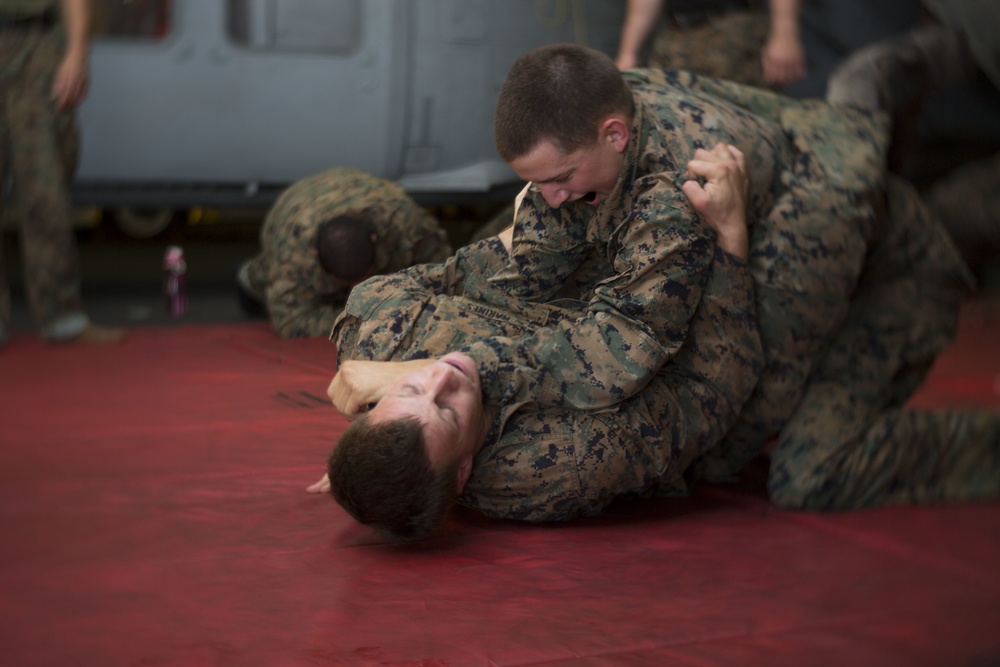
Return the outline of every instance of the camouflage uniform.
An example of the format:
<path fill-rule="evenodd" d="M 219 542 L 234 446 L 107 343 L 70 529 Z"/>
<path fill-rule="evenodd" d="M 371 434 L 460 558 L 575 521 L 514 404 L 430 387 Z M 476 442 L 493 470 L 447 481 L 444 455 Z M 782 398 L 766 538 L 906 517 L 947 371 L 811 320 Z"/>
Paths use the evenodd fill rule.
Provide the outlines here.
<path fill-rule="evenodd" d="M 922 413 L 898 410 L 953 333 L 968 274 L 949 240 L 906 184 L 885 175 L 886 118 L 788 98 L 735 84 L 673 72 L 627 72 L 638 104 L 622 177 L 612 194 L 596 209 L 578 201 L 551 210 L 537 191 L 529 191 L 517 213 L 511 258 L 488 277 L 489 292 L 540 304 L 555 298 L 566 282 L 576 284 L 584 302 L 576 318 L 554 321 L 524 337 L 459 338 L 447 344 L 476 358 L 487 403 L 545 410 L 568 406 L 620 409 L 619 400 L 643 396 L 699 336 L 692 320 L 711 277 L 713 238 L 678 189 L 693 150 L 723 141 L 738 145 L 754 168 L 750 175 L 751 268 L 766 362 L 758 383 L 732 429 L 713 447 L 695 446 L 685 474 L 694 479 L 726 480 L 777 435 L 770 482 L 771 497 L 784 507 L 843 508 L 879 503 L 980 497 L 997 493 L 1000 421 L 996 414 Z M 606 439 L 597 459 L 581 462 L 575 448 L 536 450 L 524 439 L 525 455 L 503 454 L 490 484 L 476 486 L 476 505 L 495 515 L 542 520 L 568 517 L 550 500 L 557 489 L 609 485 L 607 479 L 631 474 L 629 465 L 592 465 L 612 456 L 617 430 L 594 430 Z M 532 433 L 536 441 L 557 422 L 542 412 Z M 684 422 L 664 411 L 658 428 L 684 430 Z M 679 491 L 677 484 L 641 491 Z M 711 413 L 716 407 L 702 402 L 695 408 Z"/>
<path fill-rule="evenodd" d="M 266 216 L 260 235 L 261 253 L 249 263 L 247 274 L 252 292 L 263 296 L 275 329 L 282 338 L 329 335 L 334 321 L 341 311 L 350 289 L 335 282 L 320 266 L 315 255 L 315 238 L 319 223 L 339 215 L 368 212 L 379 237 L 375 250 L 374 273 L 381 274 L 396 271 L 420 263 L 442 261 L 452 253 L 445 232 L 431 215 L 413 201 L 399 185 L 355 169 L 335 168 L 296 182 L 282 194 Z"/>
<path fill-rule="evenodd" d="M 688 70 L 702 75 L 726 79 L 749 85 L 765 87 L 760 56 L 769 31 L 769 16 L 765 2 L 727 2 L 696 0 L 668 0 L 666 27 L 654 37 L 650 64 L 650 68 Z"/>
<path fill-rule="evenodd" d="M 80 293 L 80 267 L 73 229 L 69 185 L 76 168 L 79 145 L 74 109 L 58 110 L 51 96 L 53 80 L 65 51 L 65 37 L 61 27 L 36 23 L 22 26 L 0 25 L 0 89 L 2 96 L 0 111 L 0 189 L 11 178 L 9 191 L 19 222 L 27 298 L 44 337 L 53 340 L 73 338 L 85 329 L 89 321 L 83 310 Z M 39 16 L 47 8 L 58 14 L 58 2 L 0 0 L 0 16 Z M 10 320 L 10 294 L 0 266 L 0 341 Z"/>
<path fill-rule="evenodd" d="M 756 327 L 752 282 L 744 262 L 716 249 L 702 301 L 691 322 L 692 338 L 673 362 L 662 369 L 641 394 L 603 410 L 538 409 L 531 402 L 501 405 L 459 502 L 493 516 L 530 520 L 560 520 L 599 512 L 616 497 L 637 494 L 680 494 L 688 491 L 684 474 L 693 459 L 717 442 L 733 422 L 753 387 L 762 362 L 762 349 Z M 498 292 L 488 277 L 504 266 L 508 255 L 496 237 L 466 246 L 445 264 L 415 267 L 395 275 L 372 278 L 354 289 L 332 335 L 338 346 L 338 362 L 345 359 L 405 360 L 443 354 L 481 336 L 523 337 L 538 329 L 578 318 L 586 309 L 585 302 L 569 299 L 548 303 L 526 302 Z M 516 386 L 516 376 L 507 377 Z"/>

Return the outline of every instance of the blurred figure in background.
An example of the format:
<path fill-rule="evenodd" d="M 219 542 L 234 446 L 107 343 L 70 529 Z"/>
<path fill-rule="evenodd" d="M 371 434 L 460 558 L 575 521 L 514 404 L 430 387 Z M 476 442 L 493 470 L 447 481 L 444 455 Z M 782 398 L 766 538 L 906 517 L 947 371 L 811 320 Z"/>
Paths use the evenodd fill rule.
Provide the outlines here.
<path fill-rule="evenodd" d="M 665 22 L 665 27 L 653 40 L 648 66 L 660 69 L 679 69 L 759 87 L 779 86 L 802 77 L 805 73 L 805 57 L 798 32 L 798 0 L 770 0 L 770 18 L 765 0 L 629 0 L 615 64 L 622 70 L 646 66 L 643 53 L 655 29 Z"/>
<path fill-rule="evenodd" d="M 621 33 L 616 65 L 621 70 L 647 66 L 643 53 L 655 30 L 648 66 L 663 69 L 679 69 L 756 86 L 766 86 L 761 66 L 761 52 L 768 34 L 768 17 L 765 0 L 634 0 L 628 0 L 626 16 Z M 656 30 L 662 23 L 666 24 L 662 31 Z"/>
<path fill-rule="evenodd" d="M 87 94 L 90 27 L 90 0 L 0 0 L 0 131 L 0 178 L 4 204 L 12 202 L 18 218 L 27 297 L 43 338 L 48 341 L 119 342 L 126 336 L 123 329 L 103 327 L 93 324 L 83 310 L 79 261 L 73 228 L 69 185 L 75 172 L 80 146 L 74 110 Z M 5 341 L 10 319 L 10 294 L 0 266 L 0 345 Z"/>
<path fill-rule="evenodd" d="M 1000 91 L 1000 4 L 965 0 L 925 0 L 924 5 L 932 19 L 896 37 L 878 42 L 853 54 L 830 77 L 826 98 L 832 103 L 887 111 L 893 116 L 894 133 L 890 164 L 896 171 L 907 174 L 917 158 L 917 122 L 928 95 L 950 88 L 988 81 Z M 1000 257 L 1000 152 L 984 159 L 971 161 L 934 182 L 924 195 L 929 208 L 943 222 L 974 272 L 980 276 L 986 262 Z"/>
<path fill-rule="evenodd" d="M 860 48 L 901 33 L 917 25 L 920 17 L 920 0 L 880 0 L 876 3 L 865 0 L 840 0 L 833 2 L 822 0 L 770 0 L 770 31 L 763 55 L 763 68 L 766 81 L 783 87 L 783 92 L 797 98 L 824 97 L 828 77 L 844 59 Z"/>
<path fill-rule="evenodd" d="M 629 0 L 615 64 L 622 70 L 640 67 L 689 70 L 699 74 L 756 86 L 780 89 L 793 97 L 823 97 L 827 77 L 845 56 L 868 44 L 901 32 L 916 24 L 919 14 L 919 0 L 842 1 L 794 0 Z"/>
<path fill-rule="evenodd" d="M 446 234 L 436 219 L 411 199 L 399 185 L 356 169 L 335 168 L 298 181 L 283 192 L 266 216 L 260 235 L 261 251 L 256 257 L 242 264 L 237 273 L 241 304 L 248 313 L 266 309 L 275 330 L 282 338 L 328 336 L 352 286 L 371 276 L 395 272 L 416 264 L 444 261 L 452 252 Z"/>

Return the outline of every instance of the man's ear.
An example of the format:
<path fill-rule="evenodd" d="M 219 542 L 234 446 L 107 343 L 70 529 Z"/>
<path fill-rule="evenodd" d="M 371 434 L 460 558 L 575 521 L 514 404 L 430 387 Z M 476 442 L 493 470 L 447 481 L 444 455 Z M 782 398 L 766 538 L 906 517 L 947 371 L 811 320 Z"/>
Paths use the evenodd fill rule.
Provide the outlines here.
<path fill-rule="evenodd" d="M 601 122 L 600 131 L 600 140 L 608 142 L 614 149 L 617 153 L 623 153 L 627 145 L 629 134 L 629 126 L 620 116 L 610 116 Z"/>

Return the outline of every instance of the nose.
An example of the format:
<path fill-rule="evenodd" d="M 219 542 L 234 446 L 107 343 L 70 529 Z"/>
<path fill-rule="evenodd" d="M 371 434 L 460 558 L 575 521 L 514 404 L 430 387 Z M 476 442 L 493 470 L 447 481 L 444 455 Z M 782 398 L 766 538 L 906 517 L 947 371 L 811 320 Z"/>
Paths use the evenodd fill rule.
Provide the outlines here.
<path fill-rule="evenodd" d="M 550 185 L 542 185 L 540 188 L 541 194 L 549 206 L 553 208 L 559 208 L 562 204 L 566 202 L 569 197 L 569 192 L 564 189 Z"/>
<path fill-rule="evenodd" d="M 446 392 L 450 388 L 453 372 L 449 366 L 440 366 L 435 368 L 433 372 L 428 379 L 425 390 L 430 397 L 434 398 Z"/>

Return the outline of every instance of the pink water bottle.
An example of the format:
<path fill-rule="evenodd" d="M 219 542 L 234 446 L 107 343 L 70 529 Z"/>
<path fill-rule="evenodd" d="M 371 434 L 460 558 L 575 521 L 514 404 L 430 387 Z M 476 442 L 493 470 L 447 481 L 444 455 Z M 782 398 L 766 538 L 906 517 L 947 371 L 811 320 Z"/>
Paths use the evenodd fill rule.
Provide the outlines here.
<path fill-rule="evenodd" d="M 163 281 L 163 288 L 167 311 L 171 317 L 180 317 L 184 315 L 187 309 L 187 297 L 185 280 L 186 266 L 182 246 L 168 246 L 164 255 L 163 270 L 164 274 Z"/>

